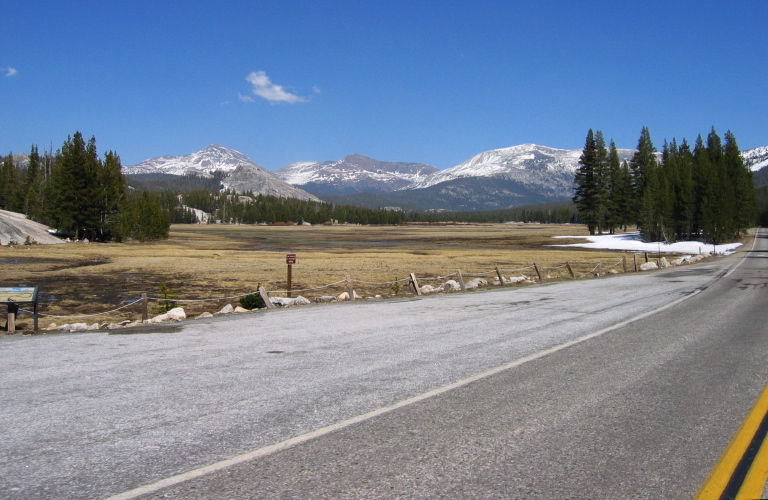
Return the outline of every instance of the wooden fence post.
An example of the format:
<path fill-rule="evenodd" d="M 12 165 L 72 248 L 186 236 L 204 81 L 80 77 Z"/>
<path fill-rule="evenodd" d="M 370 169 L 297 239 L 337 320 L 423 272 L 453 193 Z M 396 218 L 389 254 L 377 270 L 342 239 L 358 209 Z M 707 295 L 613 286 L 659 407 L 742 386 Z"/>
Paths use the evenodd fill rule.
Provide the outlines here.
<path fill-rule="evenodd" d="M 535 272 L 536 272 L 540 282 L 543 282 L 543 280 L 539 269 L 536 263 L 532 264 L 534 265 Z"/>
<path fill-rule="evenodd" d="M 262 285 L 258 290 L 260 295 L 262 298 L 265 304 L 268 309 L 273 309 L 274 305 L 271 301 L 266 290 Z"/>
<path fill-rule="evenodd" d="M 414 274 L 415 273 L 410 273 L 409 278 L 410 276 L 410 282 L 416 294 L 416 295 L 421 296 L 422 294 L 416 278 Z"/>
<path fill-rule="evenodd" d="M 460 289 L 461 291 L 465 291 L 466 287 L 464 281 L 461 271 L 458 268 L 456 271 L 457 275 L 458 283 L 459 281 Z"/>
<path fill-rule="evenodd" d="M 147 293 L 142 293 L 141 297 L 142 305 L 142 321 L 146 321 L 148 318 L 148 302 Z"/>
<path fill-rule="evenodd" d="M 634 270 L 634 272 L 638 272 L 637 259 L 637 254 L 633 254 Z"/>
<path fill-rule="evenodd" d="M 574 280 L 576 277 L 574 272 L 569 262 L 566 262 L 566 267 L 569 273 Z"/>
<path fill-rule="evenodd" d="M 505 286 L 504 279 L 501 272 L 497 266 L 495 269 L 500 282 L 500 286 Z"/>
<path fill-rule="evenodd" d="M 648 253 L 646 252 L 644 253 L 645 257 L 645 262 L 647 263 L 649 262 Z"/>
<path fill-rule="evenodd" d="M 598 262 L 597 267 L 597 275 L 599 278 L 602 274 L 602 263 L 600 262 Z"/>
<path fill-rule="evenodd" d="M 627 271 L 627 264 L 626 257 L 624 254 L 622 257 L 623 271 L 626 275 Z"/>
<path fill-rule="evenodd" d="M 7 306 L 7 332 L 10 333 L 15 332 L 15 321 L 19 306 L 13 303 L 9 303 Z"/>
<path fill-rule="evenodd" d="M 351 277 L 348 273 L 345 277 L 347 287 L 347 291 L 349 296 L 349 300 L 354 301 L 355 299 L 355 294 L 352 283 Z"/>

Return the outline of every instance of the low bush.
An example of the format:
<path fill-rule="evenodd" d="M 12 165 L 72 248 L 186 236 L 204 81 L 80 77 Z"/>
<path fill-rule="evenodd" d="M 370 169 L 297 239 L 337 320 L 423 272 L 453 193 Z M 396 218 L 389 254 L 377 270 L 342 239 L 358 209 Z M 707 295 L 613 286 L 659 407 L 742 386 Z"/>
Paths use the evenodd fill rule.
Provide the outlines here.
<path fill-rule="evenodd" d="M 258 292 L 256 292 L 240 297 L 239 302 L 241 307 L 249 310 L 266 307 L 264 300 Z"/>

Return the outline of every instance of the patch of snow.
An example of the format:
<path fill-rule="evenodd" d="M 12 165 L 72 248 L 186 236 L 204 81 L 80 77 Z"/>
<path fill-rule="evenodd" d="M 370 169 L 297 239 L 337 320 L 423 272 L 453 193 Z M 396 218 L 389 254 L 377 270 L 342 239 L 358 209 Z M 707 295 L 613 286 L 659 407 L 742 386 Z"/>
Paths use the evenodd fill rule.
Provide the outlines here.
<path fill-rule="evenodd" d="M 557 236 L 553 238 L 569 238 L 586 239 L 590 242 L 584 243 L 553 245 L 549 246 L 568 247 L 574 247 L 645 252 L 654 253 L 697 254 L 701 252 L 709 252 L 713 250 L 719 254 L 731 254 L 742 243 L 732 243 L 714 246 L 703 242 L 695 241 L 678 242 L 671 244 L 653 242 L 649 243 L 643 242 L 639 232 L 622 234 L 589 236 Z"/>

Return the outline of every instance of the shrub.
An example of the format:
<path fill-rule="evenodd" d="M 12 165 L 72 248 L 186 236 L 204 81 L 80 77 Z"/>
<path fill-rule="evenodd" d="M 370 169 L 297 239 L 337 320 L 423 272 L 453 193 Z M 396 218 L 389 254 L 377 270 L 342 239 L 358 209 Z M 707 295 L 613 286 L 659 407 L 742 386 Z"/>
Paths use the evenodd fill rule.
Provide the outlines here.
<path fill-rule="evenodd" d="M 264 300 L 258 292 L 254 292 L 247 295 L 240 297 L 239 302 L 241 307 L 249 310 L 266 307 Z"/>

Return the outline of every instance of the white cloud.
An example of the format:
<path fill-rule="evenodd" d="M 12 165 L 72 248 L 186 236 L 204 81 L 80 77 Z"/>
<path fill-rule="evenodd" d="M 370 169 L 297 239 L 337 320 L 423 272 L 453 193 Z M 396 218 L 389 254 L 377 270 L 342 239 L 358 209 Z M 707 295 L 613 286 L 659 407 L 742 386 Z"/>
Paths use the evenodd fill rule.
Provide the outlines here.
<path fill-rule="evenodd" d="M 243 102 L 254 102 L 254 98 L 250 96 L 240 94 L 239 92 L 238 94 L 238 98 Z"/>
<path fill-rule="evenodd" d="M 12 77 L 17 75 L 18 73 L 18 71 L 14 68 L 10 67 L 2 68 L 2 70 L 6 72 L 6 77 Z"/>
<path fill-rule="evenodd" d="M 321 94 L 321 90 L 319 86 L 315 85 L 313 85 L 313 91 L 317 94 Z"/>
<path fill-rule="evenodd" d="M 274 103 L 279 102 L 297 103 L 298 102 L 307 102 L 307 99 L 286 91 L 282 86 L 272 83 L 270 79 L 263 70 L 249 73 L 246 79 L 252 86 L 252 92 L 256 95 Z M 245 102 L 251 102 L 254 99 L 247 96 L 240 96 L 240 99 Z M 244 97 L 248 97 L 251 101 L 247 101 Z"/>

